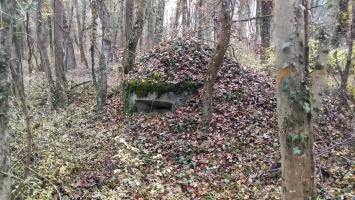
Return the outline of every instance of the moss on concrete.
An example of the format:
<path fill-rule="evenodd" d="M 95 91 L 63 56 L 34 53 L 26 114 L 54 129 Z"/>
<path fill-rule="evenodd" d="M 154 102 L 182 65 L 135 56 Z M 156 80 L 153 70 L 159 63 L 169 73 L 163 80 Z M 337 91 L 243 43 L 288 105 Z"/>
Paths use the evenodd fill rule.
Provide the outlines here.
<path fill-rule="evenodd" d="M 169 83 L 157 80 L 160 74 L 156 74 L 153 79 L 148 79 L 132 80 L 124 84 L 125 91 L 124 94 L 124 110 L 129 113 L 136 112 L 137 110 L 134 105 L 130 105 L 129 98 L 131 94 L 135 93 L 139 97 L 145 97 L 154 92 L 157 96 L 158 99 L 163 94 L 171 92 L 177 94 L 181 94 L 185 92 L 193 93 L 197 92 L 198 88 L 202 85 L 195 81 L 186 81 L 175 84 L 173 83 Z"/>

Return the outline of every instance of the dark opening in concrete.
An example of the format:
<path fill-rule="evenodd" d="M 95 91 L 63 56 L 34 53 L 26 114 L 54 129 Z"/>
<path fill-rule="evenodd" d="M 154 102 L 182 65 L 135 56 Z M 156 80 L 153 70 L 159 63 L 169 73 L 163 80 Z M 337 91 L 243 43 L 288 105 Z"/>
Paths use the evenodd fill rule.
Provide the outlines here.
<path fill-rule="evenodd" d="M 173 102 L 154 100 L 136 99 L 135 102 L 136 102 L 137 110 L 140 112 L 160 112 L 158 113 L 168 112 L 172 110 L 173 108 Z"/>

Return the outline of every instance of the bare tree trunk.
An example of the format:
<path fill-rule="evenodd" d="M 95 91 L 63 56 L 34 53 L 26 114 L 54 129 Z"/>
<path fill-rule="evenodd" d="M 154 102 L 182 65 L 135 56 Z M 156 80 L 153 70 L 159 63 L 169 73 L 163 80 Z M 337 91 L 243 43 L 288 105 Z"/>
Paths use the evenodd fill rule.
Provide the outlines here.
<path fill-rule="evenodd" d="M 311 111 L 310 94 L 308 81 L 308 72 L 306 47 L 308 47 L 305 29 L 307 30 L 305 19 L 305 13 L 307 13 L 307 5 L 304 0 L 293 0 L 289 1 L 279 0 L 275 0 L 275 16 L 276 62 L 277 70 L 276 87 L 278 119 L 281 149 L 282 179 L 282 198 L 286 200 L 293 199 L 311 199 L 315 198 L 316 187 L 314 169 L 313 146 L 313 137 L 311 121 Z"/>
<path fill-rule="evenodd" d="M 107 91 L 107 68 L 109 61 L 111 49 L 111 32 L 109 27 L 109 23 L 110 19 L 109 12 L 104 1 L 105 0 L 99 0 L 100 11 L 99 15 L 102 26 L 102 42 L 100 58 L 99 65 L 99 73 L 97 85 L 97 109 L 98 111 L 102 111 L 106 103 Z"/>
<path fill-rule="evenodd" d="M 45 34 L 44 29 L 45 27 L 42 14 L 43 4 L 43 0 L 36 0 L 37 5 L 36 14 L 36 26 L 37 44 L 40 57 L 41 64 L 39 65 L 43 66 L 46 76 L 49 88 L 49 98 L 50 104 L 53 108 L 54 103 L 55 93 L 55 84 L 53 78 L 50 64 L 48 56 L 48 44 L 45 38 Z"/>
<path fill-rule="evenodd" d="M 188 25 L 188 11 L 187 0 L 181 0 L 182 14 L 182 29 L 183 35 L 185 35 L 187 31 Z"/>
<path fill-rule="evenodd" d="M 271 37 L 271 18 L 269 17 L 264 17 L 260 19 L 260 34 L 262 50 L 261 55 L 261 59 L 262 61 L 266 61 L 268 59 L 265 51 L 266 49 L 270 47 Z M 267 16 L 272 14 L 273 6 L 273 1 L 271 0 L 261 0 L 261 16 Z"/>
<path fill-rule="evenodd" d="M 54 38 L 55 63 L 55 70 L 56 84 L 55 82 L 56 92 L 54 108 L 61 107 L 62 107 L 66 104 L 67 100 L 66 92 L 65 91 L 67 87 L 67 83 L 64 65 L 64 55 L 63 48 L 64 38 L 63 31 L 64 33 L 63 26 L 63 18 L 64 10 L 63 1 L 61 0 L 53 0 L 53 6 Z"/>
<path fill-rule="evenodd" d="M 31 74 L 33 70 L 32 65 L 32 58 L 33 54 L 32 47 L 32 42 L 30 36 L 31 38 L 31 33 L 29 25 L 30 17 L 29 19 L 29 14 L 30 13 L 26 12 L 26 35 L 28 50 L 28 60 L 27 58 L 28 66 L 28 70 L 29 74 Z"/>
<path fill-rule="evenodd" d="M 349 28 L 350 29 L 349 34 L 347 41 L 348 48 L 347 59 L 344 71 L 342 72 L 340 90 L 341 94 L 341 98 L 344 104 L 347 104 L 347 98 L 348 100 L 347 91 L 347 86 L 350 70 L 350 68 L 352 64 L 353 43 L 353 41 L 355 38 L 355 1 L 353 0 L 352 1 L 352 17 L 350 21 Z"/>
<path fill-rule="evenodd" d="M 221 21 L 221 32 L 219 33 L 218 42 L 215 50 L 214 51 L 213 56 L 209 62 L 204 84 L 203 104 L 202 115 L 202 121 L 204 126 L 208 126 L 210 121 L 212 117 L 212 113 L 213 87 L 216 80 L 219 69 L 222 64 L 223 64 L 224 56 L 229 44 L 231 32 L 232 19 L 233 11 L 232 4 L 232 0 L 222 0 L 220 17 Z"/>
<path fill-rule="evenodd" d="M 203 13 L 203 0 L 198 0 L 198 2 L 196 4 L 197 19 L 196 23 L 197 27 L 197 34 L 198 40 L 202 41 L 203 37 L 202 23 Z"/>
<path fill-rule="evenodd" d="M 174 26 L 175 29 L 178 29 L 180 16 L 181 14 L 181 0 L 177 0 L 177 3 L 175 11 Z"/>
<path fill-rule="evenodd" d="M 164 22 L 165 4 L 165 0 L 159 0 L 158 4 L 157 13 L 156 22 L 156 26 L 154 36 L 154 43 L 157 44 L 161 42 L 163 37 Z"/>
<path fill-rule="evenodd" d="M 24 83 L 23 79 L 22 50 L 22 35 L 16 34 L 17 33 L 22 33 L 22 27 L 19 21 L 14 20 L 14 18 L 11 18 L 11 25 L 13 34 L 11 40 L 11 54 L 10 69 L 14 83 L 12 86 L 15 95 L 18 97 L 24 96 Z M 16 16 L 18 16 L 17 10 L 16 12 L 15 10 L 12 14 Z M 16 94 L 15 90 L 16 91 L 16 86 L 18 89 Z M 17 6 L 12 6 L 15 7 Z"/>
<path fill-rule="evenodd" d="M 67 70 L 76 68 L 76 62 L 74 49 L 73 40 L 71 36 L 71 31 L 73 19 L 73 13 L 74 7 L 68 3 L 68 10 L 69 10 L 67 15 L 64 15 L 63 21 L 64 31 L 65 51 L 65 69 Z"/>
<path fill-rule="evenodd" d="M 11 180 L 9 175 L 11 172 L 11 166 L 10 147 L 9 149 L 10 141 L 10 136 L 7 129 L 8 121 L 8 98 L 10 91 L 9 69 L 10 59 L 10 52 L 9 52 L 12 33 L 10 25 L 11 23 L 10 15 L 2 15 L 2 21 L 0 24 L 0 44 L 2 48 L 0 48 L 0 97 L 1 95 L 0 102 L 0 170 L 1 168 L 0 177 L 0 199 L 10 199 L 11 185 Z M 11 0 L 0 0 L 0 6 L 1 10 L 5 13 L 12 13 L 13 11 Z"/>
<path fill-rule="evenodd" d="M 50 54 L 52 59 L 51 59 L 53 62 L 54 53 L 54 49 L 53 34 L 54 30 L 53 32 L 53 23 L 52 16 L 48 15 L 47 19 L 48 27 L 49 43 L 50 50 Z M 45 23 L 43 22 L 42 22 L 43 24 Z"/>
<path fill-rule="evenodd" d="M 98 15 L 97 10 L 97 6 L 95 1 L 92 1 L 90 6 L 91 8 L 92 21 L 91 36 L 91 45 L 90 49 L 91 55 L 91 72 L 93 84 L 96 88 L 97 82 L 96 83 L 95 67 L 95 50 L 96 46 L 97 30 L 97 19 Z"/>
<path fill-rule="evenodd" d="M 143 28 L 142 38 L 144 39 L 144 42 L 140 43 L 140 44 L 144 44 L 145 49 L 150 49 L 151 47 L 151 39 L 153 38 L 154 32 L 154 20 L 155 16 L 153 16 L 153 14 L 155 11 L 154 5 L 154 1 L 148 1 L 146 2 L 145 11 L 145 20 L 146 22 Z"/>
<path fill-rule="evenodd" d="M 128 42 L 124 51 L 123 60 L 123 65 L 124 73 L 128 73 L 129 71 L 133 69 L 135 60 L 136 52 L 136 48 L 139 40 L 142 34 L 144 23 L 144 14 L 145 0 L 137 0 L 137 4 L 138 8 L 137 9 L 136 18 L 132 32 L 129 38 Z"/>
<path fill-rule="evenodd" d="M 86 1 L 81 1 L 82 3 L 82 15 L 83 15 L 82 20 L 81 22 L 80 14 L 80 10 L 78 2 L 78 0 L 75 0 L 76 12 L 76 18 L 78 30 L 78 35 L 79 47 L 81 62 L 83 62 L 85 66 L 86 70 L 87 69 L 89 68 L 87 59 L 85 54 L 84 41 L 85 38 L 84 38 L 86 26 L 85 22 L 86 16 Z"/>
<path fill-rule="evenodd" d="M 317 37 L 319 41 L 319 45 L 317 51 L 317 55 L 316 64 L 313 72 L 311 76 L 312 85 L 311 83 L 312 99 L 312 111 L 318 112 L 321 108 L 321 98 L 323 90 L 325 83 L 325 78 L 327 74 L 327 70 L 328 56 L 330 49 L 331 39 L 335 31 L 336 26 L 337 22 L 337 13 L 339 2 L 339 0 L 334 0 L 326 6 L 323 12 L 319 11 L 320 19 L 318 32 Z"/>
<path fill-rule="evenodd" d="M 133 18 L 134 4 L 136 0 L 126 0 L 125 7 L 125 31 L 126 45 L 128 44 L 129 40 L 130 36 L 131 37 L 133 25 Z"/>

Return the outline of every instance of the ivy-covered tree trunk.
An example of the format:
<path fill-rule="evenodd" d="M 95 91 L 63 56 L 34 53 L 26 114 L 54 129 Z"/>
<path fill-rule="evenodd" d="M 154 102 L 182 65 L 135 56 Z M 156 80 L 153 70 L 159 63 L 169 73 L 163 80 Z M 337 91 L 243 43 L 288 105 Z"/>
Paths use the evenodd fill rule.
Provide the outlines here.
<path fill-rule="evenodd" d="M 221 12 L 220 16 L 221 24 L 221 30 L 218 37 L 218 42 L 215 50 L 214 51 L 213 56 L 209 62 L 207 72 L 204 83 L 203 105 L 202 114 L 202 121 L 205 126 L 207 126 L 211 120 L 212 116 L 212 110 L 213 90 L 213 86 L 216 80 L 219 69 L 223 62 L 225 53 L 227 49 L 230 40 L 233 10 L 232 5 L 232 0 L 222 0 L 221 7 Z"/>
<path fill-rule="evenodd" d="M 104 0 L 100 0 L 98 1 L 100 8 L 100 13 L 99 15 L 102 26 L 102 41 L 100 58 L 99 63 L 99 70 L 97 86 L 97 109 L 98 111 L 102 111 L 106 103 L 107 91 L 107 68 L 109 61 L 111 49 L 111 36 L 109 24 L 110 20 L 110 16 L 106 4 Z"/>
<path fill-rule="evenodd" d="M 0 168 L 2 173 L 0 173 L 0 199 L 10 199 L 11 185 L 11 180 L 9 175 L 11 170 L 10 163 L 10 136 L 7 129 L 8 121 L 7 113 L 8 111 L 8 97 L 10 92 L 9 85 L 10 87 L 9 76 L 10 52 L 9 53 L 11 37 L 12 36 L 10 24 L 11 18 L 10 20 L 11 15 L 7 15 L 8 13 L 12 13 L 11 6 L 12 6 L 11 1 L 13 0 L 0 0 L 0 8 L 3 10 L 1 11 L 7 14 L 2 15 L 2 21 L 0 24 L 0 46 L 1 44 L 0 53 Z"/>
<path fill-rule="evenodd" d="M 64 11 L 63 0 L 53 0 L 53 14 L 54 42 L 55 64 L 55 78 L 56 76 L 55 85 L 55 93 L 54 100 L 55 98 L 54 108 L 61 107 L 62 107 L 66 104 L 67 100 L 66 92 L 65 92 L 67 85 L 64 63 L 64 55 L 63 46 L 64 42 L 63 27 L 63 17 Z"/>
<path fill-rule="evenodd" d="M 347 86 L 350 70 L 350 68 L 352 64 L 353 42 L 355 38 L 355 4 L 354 0 L 351 1 L 352 6 L 352 10 L 351 15 L 352 16 L 349 21 L 349 34 L 347 40 L 348 51 L 347 56 L 347 60 L 346 62 L 344 71 L 341 74 L 341 79 L 340 92 L 341 98 L 344 104 L 347 104 L 348 95 L 347 94 Z"/>
<path fill-rule="evenodd" d="M 135 23 L 134 24 L 131 35 L 130 34 L 128 42 L 126 45 L 123 56 L 123 65 L 124 73 L 126 74 L 133 69 L 135 60 L 137 44 L 142 34 L 144 23 L 144 18 L 145 0 L 136 0 L 138 8 L 137 7 Z"/>
<path fill-rule="evenodd" d="M 303 4 L 304 0 L 292 0 L 288 1 L 280 0 L 275 0 L 275 14 L 276 64 L 277 69 L 276 88 L 278 119 L 281 150 L 282 180 L 282 198 L 286 200 L 293 199 L 314 199 L 316 190 L 314 169 L 313 146 L 313 137 L 311 121 L 311 115 L 310 94 L 308 80 L 307 57 L 306 48 L 305 19 L 305 13 L 307 13 L 307 6 Z"/>

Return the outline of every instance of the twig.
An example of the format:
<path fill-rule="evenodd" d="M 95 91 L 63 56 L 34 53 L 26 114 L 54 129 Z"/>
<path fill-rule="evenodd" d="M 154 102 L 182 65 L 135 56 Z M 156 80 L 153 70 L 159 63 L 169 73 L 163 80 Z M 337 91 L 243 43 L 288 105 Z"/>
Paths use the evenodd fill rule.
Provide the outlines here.
<path fill-rule="evenodd" d="M 2 172 L 2 174 L 16 179 L 20 181 L 23 181 L 23 179 L 17 176 L 6 172 L 0 171 L 1 174 Z"/>
<path fill-rule="evenodd" d="M 262 18 L 266 18 L 273 17 L 273 15 L 263 15 L 265 16 L 260 16 L 249 18 L 244 19 L 234 20 L 231 22 L 246 22 Z"/>
<path fill-rule="evenodd" d="M 86 81 L 81 83 L 79 83 L 71 87 L 69 90 L 71 90 L 75 89 L 75 88 L 88 83 L 91 83 L 91 79 L 90 81 Z"/>

